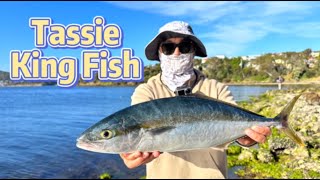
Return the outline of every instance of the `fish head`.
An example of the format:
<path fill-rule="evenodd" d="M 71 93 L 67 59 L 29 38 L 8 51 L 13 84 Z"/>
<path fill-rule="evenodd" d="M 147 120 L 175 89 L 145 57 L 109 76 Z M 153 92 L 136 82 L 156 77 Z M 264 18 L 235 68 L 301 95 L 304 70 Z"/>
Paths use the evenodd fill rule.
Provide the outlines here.
<path fill-rule="evenodd" d="M 77 140 L 77 147 L 86 150 L 94 152 L 104 153 L 117 154 L 126 152 L 133 152 L 139 142 L 141 138 L 140 133 L 140 129 L 136 128 L 131 128 L 136 126 L 134 124 L 128 127 L 128 122 L 136 122 L 131 120 L 126 119 L 126 122 L 123 117 L 119 116 L 110 116 L 93 125 L 82 133 Z"/>

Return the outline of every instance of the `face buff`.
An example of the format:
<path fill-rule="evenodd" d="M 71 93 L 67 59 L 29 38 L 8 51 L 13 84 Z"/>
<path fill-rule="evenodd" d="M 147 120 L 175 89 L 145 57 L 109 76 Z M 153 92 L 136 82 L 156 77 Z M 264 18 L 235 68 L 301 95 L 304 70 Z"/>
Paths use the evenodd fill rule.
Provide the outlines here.
<path fill-rule="evenodd" d="M 181 87 L 194 75 L 193 66 L 194 53 L 191 53 L 181 54 L 178 56 L 171 54 L 173 55 L 166 55 L 162 53 L 159 52 L 159 56 L 162 73 L 162 74 L 161 78 L 164 84 L 168 86 L 171 91 L 175 91 L 178 87 Z"/>

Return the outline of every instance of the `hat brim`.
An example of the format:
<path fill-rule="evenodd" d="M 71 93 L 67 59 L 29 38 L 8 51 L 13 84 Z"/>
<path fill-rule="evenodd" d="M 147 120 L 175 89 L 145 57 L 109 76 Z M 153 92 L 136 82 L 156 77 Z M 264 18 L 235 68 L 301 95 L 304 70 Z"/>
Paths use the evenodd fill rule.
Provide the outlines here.
<path fill-rule="evenodd" d="M 169 31 L 166 31 L 159 33 L 154 39 L 149 42 L 145 49 L 145 54 L 148 60 L 154 60 L 159 61 L 158 51 L 160 43 L 164 41 L 169 38 L 178 37 L 186 38 L 187 37 L 191 40 L 196 44 L 196 47 L 195 56 L 203 57 L 207 57 L 206 49 L 202 42 L 196 37 L 192 35 L 188 34 L 177 33 L 175 32 Z"/>

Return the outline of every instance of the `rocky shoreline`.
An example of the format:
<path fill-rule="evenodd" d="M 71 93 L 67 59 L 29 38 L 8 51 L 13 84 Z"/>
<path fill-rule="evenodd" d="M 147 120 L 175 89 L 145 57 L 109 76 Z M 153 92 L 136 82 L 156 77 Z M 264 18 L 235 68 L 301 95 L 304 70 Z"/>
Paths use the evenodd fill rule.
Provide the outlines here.
<path fill-rule="evenodd" d="M 295 105 L 289 117 L 289 122 L 298 135 L 306 143 L 307 147 L 299 147 L 285 135 L 275 128 L 272 128 L 272 135 L 269 137 L 267 142 L 258 145 L 257 148 L 244 148 L 234 145 L 229 146 L 228 151 L 228 167 L 238 166 L 242 166 L 245 168 L 236 171 L 236 174 L 242 178 L 285 178 L 296 179 L 300 178 L 305 179 L 315 179 L 320 178 L 320 87 L 312 87 L 304 90 L 299 89 L 277 90 L 269 91 L 259 97 L 253 98 L 249 101 L 239 103 L 239 106 L 265 116 L 270 117 L 276 116 L 293 97 L 301 93 L 303 93 Z"/>

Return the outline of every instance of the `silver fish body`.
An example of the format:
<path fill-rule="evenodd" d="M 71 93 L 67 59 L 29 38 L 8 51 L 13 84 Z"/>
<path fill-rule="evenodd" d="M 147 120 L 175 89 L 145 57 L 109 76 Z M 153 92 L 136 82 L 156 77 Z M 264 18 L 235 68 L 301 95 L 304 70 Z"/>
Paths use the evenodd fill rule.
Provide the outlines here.
<path fill-rule="evenodd" d="M 77 146 L 85 150 L 103 153 L 119 153 L 140 151 L 145 152 L 155 151 L 168 152 L 182 151 L 212 147 L 217 146 L 231 142 L 241 137 L 245 136 L 244 130 L 255 125 L 260 126 L 281 126 L 288 130 L 287 122 L 288 115 L 292 109 L 294 104 L 298 98 L 297 96 L 276 118 L 267 118 L 234 105 L 210 98 L 206 98 L 195 96 L 178 96 L 176 97 L 159 99 L 134 105 L 119 111 L 105 118 L 88 129 L 78 138 Z M 288 132 L 299 144 L 304 144 L 290 129 Z"/>

